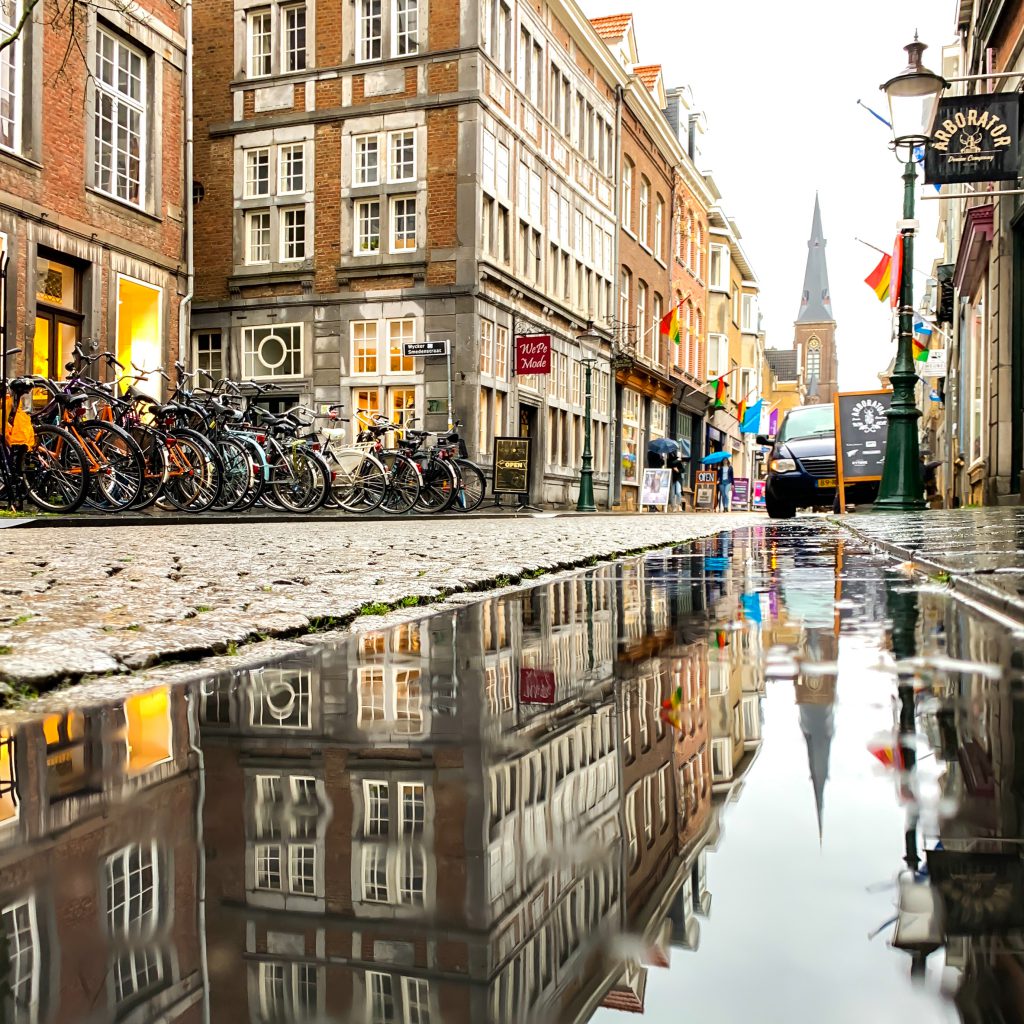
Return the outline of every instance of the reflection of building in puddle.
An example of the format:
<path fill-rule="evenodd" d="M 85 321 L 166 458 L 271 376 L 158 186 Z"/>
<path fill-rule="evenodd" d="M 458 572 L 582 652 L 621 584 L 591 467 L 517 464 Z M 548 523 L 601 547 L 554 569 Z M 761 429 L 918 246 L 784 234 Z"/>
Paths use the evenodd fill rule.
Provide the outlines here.
<path fill-rule="evenodd" d="M 70 711 L 11 727 L 0 735 L 0 920 L 9 965 L 3 1019 L 15 1022 L 98 1019 L 180 1020 L 194 1009 L 203 996 L 196 919 L 191 897 L 197 886 L 196 824 L 199 795 L 195 771 L 190 767 L 188 708 L 184 693 L 159 687 L 98 710 Z"/>
<path fill-rule="evenodd" d="M 609 938 L 622 924 L 619 744 L 613 674 L 615 588 L 606 573 L 592 580 L 572 579 L 385 632 L 367 633 L 307 657 L 208 685 L 203 739 L 208 774 L 209 942 L 214 1019 L 226 1019 L 246 1000 L 254 1021 L 330 1019 L 372 1021 L 584 1019 L 610 983 L 602 954 Z"/>

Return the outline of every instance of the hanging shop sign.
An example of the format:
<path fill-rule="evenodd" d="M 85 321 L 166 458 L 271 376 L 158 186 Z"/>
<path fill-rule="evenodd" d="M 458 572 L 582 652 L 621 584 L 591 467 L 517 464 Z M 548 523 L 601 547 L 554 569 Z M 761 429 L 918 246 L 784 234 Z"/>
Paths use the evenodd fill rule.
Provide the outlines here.
<path fill-rule="evenodd" d="M 556 677 L 553 671 L 546 669 L 523 667 L 519 669 L 519 698 L 521 704 L 544 704 L 549 705 L 554 703 L 556 687 Z"/>
<path fill-rule="evenodd" d="M 493 495 L 504 494 L 528 495 L 532 455 L 532 439 L 527 437 L 495 437 L 494 442 L 494 456 L 492 474 L 492 491 Z"/>
<path fill-rule="evenodd" d="M 1014 180 L 1020 175 L 1020 98 L 1018 93 L 994 93 L 950 98 L 941 101 L 925 156 L 925 181 L 930 184 Z"/>
<path fill-rule="evenodd" d="M 947 376 L 947 351 L 944 347 L 940 349 L 929 349 L 927 362 L 924 368 L 923 375 L 926 379 L 941 378 Z"/>
<path fill-rule="evenodd" d="M 551 373 L 551 336 L 547 334 L 533 334 L 531 335 L 517 335 L 515 341 L 515 375 L 545 375 Z"/>

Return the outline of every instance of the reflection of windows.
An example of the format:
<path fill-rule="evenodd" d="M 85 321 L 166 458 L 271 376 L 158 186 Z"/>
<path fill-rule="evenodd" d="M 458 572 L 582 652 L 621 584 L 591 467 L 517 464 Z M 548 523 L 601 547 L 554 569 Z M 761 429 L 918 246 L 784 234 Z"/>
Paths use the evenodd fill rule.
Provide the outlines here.
<path fill-rule="evenodd" d="M 207 680 L 201 685 L 200 724 L 229 725 L 231 720 L 230 711 L 230 701 L 231 697 L 230 682 L 226 679 Z"/>
<path fill-rule="evenodd" d="M 264 1021 L 271 1022 L 304 1020 L 314 1018 L 318 1009 L 318 995 L 319 981 L 317 965 L 309 963 L 283 963 L 263 962 L 258 965 L 258 984 L 260 1015 Z"/>
<path fill-rule="evenodd" d="M 106 894 L 108 929 L 112 937 L 151 935 L 156 927 L 159 908 L 158 887 L 158 868 L 155 844 L 131 844 L 111 856 L 106 862 Z"/>
<path fill-rule="evenodd" d="M 419 734 L 422 730 L 422 696 L 419 669 L 403 669 L 397 671 L 395 681 L 396 721 L 398 731 L 411 734 Z"/>
<path fill-rule="evenodd" d="M 114 967 L 115 999 L 118 1003 L 122 1003 L 158 985 L 163 977 L 163 960 L 158 949 L 151 947 L 138 947 L 130 950 L 117 958 Z"/>
<path fill-rule="evenodd" d="M 405 835 L 417 834 L 422 832 L 425 818 L 425 786 L 421 783 L 401 783 L 399 788 L 401 819 L 401 833 Z"/>
<path fill-rule="evenodd" d="M 387 870 L 387 847 L 377 845 L 363 846 L 362 852 L 363 862 L 363 899 L 368 902 L 389 903 L 389 896 Z"/>
<path fill-rule="evenodd" d="M 370 1024 L 392 1024 L 395 1020 L 395 1009 L 391 975 L 378 972 L 368 971 L 366 975 L 367 989 L 367 996 Z"/>
<path fill-rule="evenodd" d="M 130 775 L 146 771 L 172 758 L 172 733 L 169 690 L 166 686 L 128 697 L 123 705 L 126 722 L 125 739 L 128 757 L 127 769 Z"/>
<path fill-rule="evenodd" d="M 393 975 L 380 972 L 366 971 L 366 984 L 367 1017 L 370 1024 L 430 1024 L 430 992 L 428 979 L 402 977 L 398 986 Z"/>
<path fill-rule="evenodd" d="M 366 780 L 364 785 L 365 821 L 364 829 L 366 835 L 375 836 L 387 835 L 389 830 L 389 783 L 381 781 L 372 781 Z"/>
<path fill-rule="evenodd" d="M 626 802 L 626 820 L 628 840 L 628 863 L 630 867 L 635 864 L 639 853 L 639 846 L 636 819 L 636 790 L 628 794 Z"/>
<path fill-rule="evenodd" d="M 658 776 L 658 804 L 660 828 L 663 830 L 668 824 L 668 792 L 670 784 L 670 766 L 664 765 L 660 770 Z"/>
<path fill-rule="evenodd" d="M 4 906 L 0 913 L 0 929 L 3 935 L 6 954 L 7 968 L 4 978 L 4 987 L 8 990 L 1 1004 L 6 1009 L 2 1019 L 17 1024 L 37 1020 L 39 996 L 39 944 L 34 896 Z M 8 1009 L 13 1004 L 13 1015 Z"/>
<path fill-rule="evenodd" d="M 728 778 L 732 774 L 731 751 L 731 741 L 727 739 L 715 739 L 712 744 L 712 774 L 715 781 Z"/>
<path fill-rule="evenodd" d="M 400 863 L 399 896 L 401 904 L 415 906 L 422 906 L 424 901 L 425 856 L 422 850 L 416 846 L 407 845 L 400 850 Z"/>
<path fill-rule="evenodd" d="M 15 742 L 13 736 L 5 729 L 0 729 L 0 826 L 10 822 L 16 821 L 19 815 L 19 804 L 15 763 Z"/>
<path fill-rule="evenodd" d="M 383 721 L 385 717 L 383 668 L 374 667 L 363 667 L 358 670 L 359 723 Z"/>
<path fill-rule="evenodd" d="M 317 851 L 315 844 L 301 843 L 260 843 L 255 846 L 256 880 L 256 889 L 268 891 L 287 892 L 294 895 L 318 896 L 318 884 L 316 875 Z"/>
<path fill-rule="evenodd" d="M 311 673 L 300 669 L 284 669 L 264 668 L 255 672 L 250 720 L 252 725 L 263 728 L 307 729 L 311 727 Z"/>
<path fill-rule="evenodd" d="M 429 981 L 425 979 L 404 977 L 402 980 L 405 1020 L 409 1024 L 429 1024 L 430 1019 L 429 1006 Z"/>

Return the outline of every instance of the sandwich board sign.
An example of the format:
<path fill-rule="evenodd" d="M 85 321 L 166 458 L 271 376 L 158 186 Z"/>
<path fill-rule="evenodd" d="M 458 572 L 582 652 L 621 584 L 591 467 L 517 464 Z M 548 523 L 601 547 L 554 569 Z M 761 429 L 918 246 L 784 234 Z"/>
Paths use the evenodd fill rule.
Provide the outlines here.
<path fill-rule="evenodd" d="M 840 508 L 845 508 L 845 487 L 851 483 L 881 480 L 884 465 L 888 425 L 887 415 L 892 399 L 892 390 L 838 393 L 834 397 L 835 411 L 835 438 Z"/>

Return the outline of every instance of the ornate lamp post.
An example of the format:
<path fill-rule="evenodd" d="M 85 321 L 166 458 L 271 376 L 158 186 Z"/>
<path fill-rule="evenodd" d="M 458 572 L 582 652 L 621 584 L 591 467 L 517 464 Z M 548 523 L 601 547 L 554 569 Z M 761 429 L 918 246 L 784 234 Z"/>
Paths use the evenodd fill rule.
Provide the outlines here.
<path fill-rule="evenodd" d="M 577 508 L 578 512 L 596 512 L 593 484 L 593 464 L 591 443 L 592 423 L 592 368 L 597 359 L 593 352 L 594 347 L 600 344 L 602 338 L 593 330 L 593 321 L 588 321 L 586 330 L 578 336 L 578 341 L 585 354 L 579 359 L 585 368 L 585 403 L 584 426 L 584 443 L 580 476 L 580 484 Z"/>
<path fill-rule="evenodd" d="M 891 378 L 893 395 L 888 416 L 888 436 L 883 472 L 875 508 L 881 511 L 913 511 L 925 508 L 918 436 L 918 420 L 921 414 L 916 403 L 917 376 L 912 353 L 913 293 L 912 281 L 916 170 L 915 150 L 929 142 L 939 100 L 947 83 L 943 78 L 922 65 L 921 58 L 926 46 L 915 36 L 914 41 L 905 47 L 908 57 L 908 68 L 882 85 L 890 107 L 894 152 L 904 163 L 904 203 L 901 230 L 903 245 L 900 280 L 892 283 L 899 288 L 899 329 L 897 354 Z"/>

